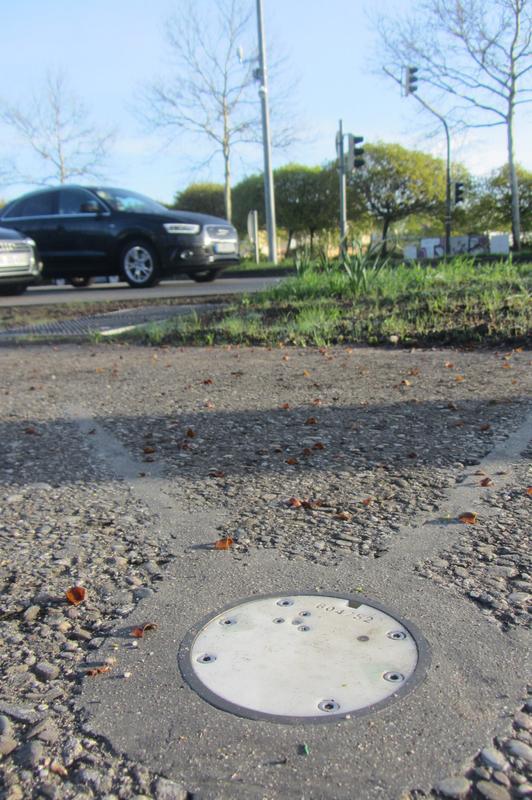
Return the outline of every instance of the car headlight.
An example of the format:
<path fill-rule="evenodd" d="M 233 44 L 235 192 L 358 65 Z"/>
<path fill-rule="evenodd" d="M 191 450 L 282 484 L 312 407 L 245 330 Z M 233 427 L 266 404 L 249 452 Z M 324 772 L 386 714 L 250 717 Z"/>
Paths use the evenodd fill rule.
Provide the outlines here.
<path fill-rule="evenodd" d="M 188 223 L 165 223 L 164 227 L 167 233 L 174 234 L 198 234 L 201 229 L 200 225 L 196 224 Z"/>
<path fill-rule="evenodd" d="M 24 241 L 26 244 L 34 248 L 36 248 L 36 243 L 33 239 L 29 238 L 26 238 Z"/>

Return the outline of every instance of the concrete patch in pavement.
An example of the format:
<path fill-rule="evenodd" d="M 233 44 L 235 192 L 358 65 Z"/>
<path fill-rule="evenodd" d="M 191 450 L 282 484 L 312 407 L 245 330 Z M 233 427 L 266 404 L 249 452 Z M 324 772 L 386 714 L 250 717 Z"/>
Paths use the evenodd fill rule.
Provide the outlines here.
<path fill-rule="evenodd" d="M 337 568 L 284 559 L 274 550 L 255 551 L 247 555 L 192 548 L 215 539 L 213 529 L 224 518 L 224 511 L 187 513 L 164 492 L 168 485 L 159 466 L 140 464 L 79 408 L 71 413 L 83 428 L 97 429 L 91 439 L 96 450 L 154 511 L 157 533 L 172 540 L 177 557 L 157 595 L 141 602 L 122 630 L 106 642 L 99 655 L 118 654 L 119 666 L 108 678 L 85 683 L 80 703 L 87 712 L 86 729 L 109 740 L 114 748 L 181 782 L 199 798 L 353 798 L 392 798 L 409 788 L 429 789 L 436 781 L 456 771 L 507 724 L 507 717 L 518 703 L 526 677 L 527 640 L 520 630 L 504 633 L 455 590 L 445 590 L 416 576 L 413 567 L 415 560 L 430 556 L 453 543 L 459 534 L 460 524 L 441 525 L 438 520 L 403 530 L 386 557 L 374 560 L 347 557 Z M 354 593 L 361 583 L 365 594 L 398 611 L 420 629 L 432 647 L 432 665 L 426 680 L 414 693 L 374 715 L 325 726 L 290 726 L 239 718 L 208 705 L 181 680 L 177 665 L 177 651 L 190 626 L 217 608 L 249 595 L 272 593 L 292 589 Z M 511 482 L 511 466 L 532 431 L 531 419 L 480 464 L 480 468 L 502 467 Z M 476 466 L 448 496 L 448 519 L 473 508 L 481 490 L 472 476 Z M 159 629 L 132 649 L 127 626 L 155 621 Z"/>

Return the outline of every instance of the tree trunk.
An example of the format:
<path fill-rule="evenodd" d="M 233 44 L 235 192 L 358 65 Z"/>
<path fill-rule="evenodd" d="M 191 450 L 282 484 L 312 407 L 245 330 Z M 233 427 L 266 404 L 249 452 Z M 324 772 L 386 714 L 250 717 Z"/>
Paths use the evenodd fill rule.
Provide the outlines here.
<path fill-rule="evenodd" d="M 387 239 L 390 222 L 389 218 L 385 217 L 383 221 L 382 236 L 381 256 L 387 256 Z"/>
<path fill-rule="evenodd" d="M 513 250 L 518 252 L 521 248 L 520 237 L 520 219 L 519 196 L 519 189 L 516 170 L 515 166 L 513 132 L 514 114 L 514 95 L 515 91 L 513 74 L 509 100 L 509 107 L 507 121 L 507 137 L 508 155 L 509 177 L 511 197 L 512 232 L 513 246 Z"/>
<path fill-rule="evenodd" d="M 226 219 L 231 223 L 232 217 L 232 205 L 231 182 L 230 156 L 229 149 L 224 148 L 224 202 Z"/>
<path fill-rule="evenodd" d="M 293 237 L 293 231 L 289 230 L 288 231 L 288 237 L 286 249 L 285 254 L 285 258 L 288 258 L 290 249 L 291 242 Z"/>

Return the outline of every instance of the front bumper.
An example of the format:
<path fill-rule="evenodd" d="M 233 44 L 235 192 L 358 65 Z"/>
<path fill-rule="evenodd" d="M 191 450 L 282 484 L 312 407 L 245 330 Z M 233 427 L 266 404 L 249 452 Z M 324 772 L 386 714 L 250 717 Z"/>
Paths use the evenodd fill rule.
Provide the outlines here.
<path fill-rule="evenodd" d="M 33 246 L 24 241 L 0 240 L 0 283 L 4 285 L 12 285 L 23 284 L 28 285 L 37 281 L 41 276 L 43 266 L 39 259 Z"/>
<path fill-rule="evenodd" d="M 214 240 L 204 236 L 181 236 L 166 236 L 163 248 L 162 266 L 165 271 L 177 273 L 187 273 L 209 269 L 221 270 L 229 266 L 240 264 L 239 244 L 237 239 L 226 240 Z"/>

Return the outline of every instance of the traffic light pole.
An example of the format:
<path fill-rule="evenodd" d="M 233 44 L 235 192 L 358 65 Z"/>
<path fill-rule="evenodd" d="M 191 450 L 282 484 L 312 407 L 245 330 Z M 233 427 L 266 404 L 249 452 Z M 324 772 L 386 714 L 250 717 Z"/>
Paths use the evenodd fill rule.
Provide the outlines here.
<path fill-rule="evenodd" d="M 445 252 L 446 256 L 450 255 L 451 247 L 452 211 L 451 180 L 451 152 L 450 133 L 448 124 L 444 117 L 427 104 L 422 98 L 417 95 L 417 68 L 408 67 L 407 83 L 412 83 L 415 81 L 414 85 L 406 87 L 406 94 L 411 95 L 428 111 L 438 118 L 444 127 L 446 138 L 446 195 L 445 218 Z M 396 77 L 389 69 L 383 68 L 385 73 L 403 87 L 403 82 Z"/>
<path fill-rule="evenodd" d="M 448 257 L 451 252 L 452 207 L 451 180 L 451 152 L 450 133 L 448 124 L 444 117 L 428 105 L 422 98 L 415 94 L 414 96 L 423 107 L 439 119 L 444 127 L 446 138 L 446 200 L 445 223 L 445 253 Z"/>
<path fill-rule="evenodd" d="M 259 51 L 259 64 L 261 84 L 259 88 L 259 93 L 261 100 L 264 160 L 264 180 L 266 220 L 269 250 L 269 259 L 273 264 L 277 264 L 276 229 L 275 201 L 273 175 L 271 160 L 271 143 L 268 98 L 268 88 L 263 17 L 262 6 L 262 0 L 257 0 L 257 16 Z"/>
<path fill-rule="evenodd" d="M 342 120 L 340 120 L 336 141 L 339 164 L 339 182 L 340 204 L 340 247 L 341 257 L 345 256 L 346 250 L 347 224 L 346 191 L 346 178 L 345 165 L 344 142 L 344 137 L 343 133 Z"/>

